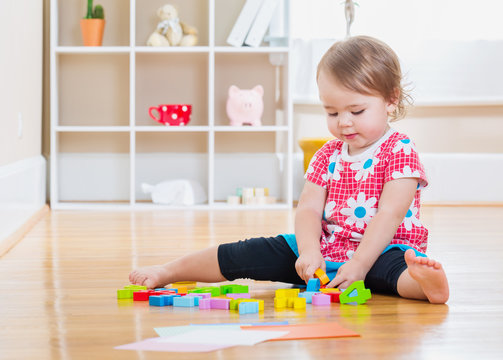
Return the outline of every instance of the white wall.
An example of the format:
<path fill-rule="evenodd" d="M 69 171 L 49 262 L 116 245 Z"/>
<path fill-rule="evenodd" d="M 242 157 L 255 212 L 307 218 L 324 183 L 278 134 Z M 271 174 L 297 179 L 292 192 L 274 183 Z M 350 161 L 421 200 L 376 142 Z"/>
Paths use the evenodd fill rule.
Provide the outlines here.
<path fill-rule="evenodd" d="M 1 0 L 0 5 L 0 200 L 0 242 L 11 234 L 45 204 L 45 161 L 41 155 L 42 127 L 42 98 L 43 0 L 25 0 L 7 1 Z"/>

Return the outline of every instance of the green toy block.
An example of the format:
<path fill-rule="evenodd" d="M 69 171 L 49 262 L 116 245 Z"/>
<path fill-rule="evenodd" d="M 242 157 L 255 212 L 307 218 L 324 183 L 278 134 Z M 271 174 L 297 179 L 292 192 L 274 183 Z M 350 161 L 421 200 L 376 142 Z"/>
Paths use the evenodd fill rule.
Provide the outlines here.
<path fill-rule="evenodd" d="M 219 287 L 215 287 L 211 286 L 213 287 L 201 287 L 188 290 L 188 293 L 211 293 L 211 296 L 214 297 L 219 296 L 221 295 L 221 291 Z"/>
<path fill-rule="evenodd" d="M 340 294 L 340 304 L 356 303 L 359 305 L 363 304 L 371 298 L 371 294 L 370 290 L 365 288 L 363 280 L 359 280 L 350 285 L 345 291 Z"/>
<path fill-rule="evenodd" d="M 147 286 L 131 285 L 133 284 L 125 286 L 123 287 L 125 288 L 117 290 L 117 299 L 133 299 L 133 293 L 134 291 L 143 290 L 147 290 Z"/>
<path fill-rule="evenodd" d="M 249 289 L 248 286 L 244 285 L 239 285 L 232 284 L 228 285 L 224 285 L 220 286 L 221 294 L 224 295 L 228 294 L 229 293 L 249 293 Z"/>

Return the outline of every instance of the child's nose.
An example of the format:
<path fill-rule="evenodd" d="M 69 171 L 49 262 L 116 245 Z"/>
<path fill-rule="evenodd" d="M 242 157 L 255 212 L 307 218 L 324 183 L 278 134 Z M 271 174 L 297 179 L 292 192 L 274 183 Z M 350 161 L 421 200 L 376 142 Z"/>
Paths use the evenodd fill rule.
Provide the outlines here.
<path fill-rule="evenodd" d="M 353 125 L 352 124 L 352 122 L 349 116 L 347 115 L 341 115 L 339 119 L 339 126 L 345 127 Z"/>

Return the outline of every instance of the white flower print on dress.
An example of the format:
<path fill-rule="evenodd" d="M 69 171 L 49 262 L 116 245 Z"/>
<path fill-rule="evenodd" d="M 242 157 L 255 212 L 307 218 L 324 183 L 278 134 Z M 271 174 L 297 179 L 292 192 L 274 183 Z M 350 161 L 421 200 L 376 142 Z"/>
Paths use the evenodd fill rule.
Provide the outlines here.
<path fill-rule="evenodd" d="M 419 178 L 421 177 L 419 172 L 418 170 L 412 171 L 410 167 L 408 165 L 403 167 L 402 172 L 396 171 L 395 170 L 392 174 L 392 178 L 394 179 L 405 178 Z"/>
<path fill-rule="evenodd" d="M 332 216 L 332 213 L 336 203 L 335 201 L 331 201 L 327 203 L 326 203 L 324 211 L 323 217 L 325 220 L 329 220 Z"/>
<path fill-rule="evenodd" d="M 371 219 L 375 214 L 377 209 L 373 207 L 377 202 L 377 198 L 373 197 L 366 199 L 366 196 L 364 192 L 360 192 L 358 195 L 356 201 L 354 198 L 350 198 L 347 200 L 348 208 L 341 209 L 341 214 L 348 216 L 345 223 L 352 227 L 353 223 L 357 228 L 363 229 L 365 225 L 369 223 Z"/>
<path fill-rule="evenodd" d="M 328 232 L 330 235 L 327 240 L 328 243 L 333 243 L 335 240 L 335 233 L 339 233 L 343 231 L 343 229 L 341 226 L 334 224 L 328 224 L 327 227 Z"/>
<path fill-rule="evenodd" d="M 380 161 L 377 155 L 379 152 L 379 148 L 372 158 L 366 159 L 359 162 L 352 163 L 349 169 L 357 171 L 355 178 L 356 181 L 365 181 L 369 175 L 374 174 L 374 168 Z"/>
<path fill-rule="evenodd" d="M 304 176 L 305 179 L 307 179 L 307 175 L 313 173 L 315 171 L 313 166 L 311 165 L 316 161 L 317 157 L 314 155 L 313 155 L 310 162 L 307 170 Z"/>
<path fill-rule="evenodd" d="M 402 139 L 398 141 L 392 151 L 394 153 L 396 153 L 402 150 L 403 150 L 406 155 L 410 155 L 412 151 L 412 150 L 416 152 L 417 152 L 413 143 L 410 139 L 406 138 L 407 139 Z"/>
<path fill-rule="evenodd" d="M 360 233 L 356 232 L 352 231 L 354 232 L 351 232 L 351 238 L 349 240 L 356 242 L 361 242 L 361 240 L 363 237 L 364 236 Z"/>
<path fill-rule="evenodd" d="M 416 226 L 417 227 L 421 227 L 422 225 L 420 221 L 416 216 L 418 212 L 418 208 L 414 207 L 414 201 L 413 201 L 406 214 L 402 223 L 408 232 L 412 229 L 412 225 Z"/>
<path fill-rule="evenodd" d="M 339 152 L 335 152 L 329 159 L 328 173 L 327 173 L 329 178 L 330 177 L 336 181 L 340 180 L 341 178 L 340 173 L 343 169 L 343 168 L 340 162 L 340 154 Z"/>

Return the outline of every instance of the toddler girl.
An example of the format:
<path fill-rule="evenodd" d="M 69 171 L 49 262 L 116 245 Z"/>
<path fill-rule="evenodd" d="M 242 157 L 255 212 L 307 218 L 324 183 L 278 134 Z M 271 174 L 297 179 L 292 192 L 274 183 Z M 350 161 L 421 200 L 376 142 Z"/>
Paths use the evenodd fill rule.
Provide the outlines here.
<path fill-rule="evenodd" d="M 255 238 L 208 248 L 185 256 L 168 263 L 134 270 L 129 276 L 131 283 L 153 288 L 179 281 L 215 282 L 245 278 L 301 284 L 306 283 L 318 268 L 325 270 L 331 279 L 328 287 L 346 288 L 355 281 L 364 280 L 366 287 L 374 292 L 399 295 L 406 298 L 427 300 L 432 303 L 445 303 L 449 296 L 448 282 L 441 264 L 425 256 L 428 231 L 419 220 L 420 192 L 427 184 L 425 173 L 414 145 L 408 137 L 392 129 L 388 123 L 403 117 L 406 95 L 401 85 L 402 77 L 398 57 L 387 45 L 371 37 L 359 36 L 335 43 L 325 54 L 318 65 L 317 78 L 320 99 L 327 114 L 328 129 L 337 139 L 327 142 L 313 157 L 305 176 L 306 181 L 299 200 L 295 220 L 295 234 L 285 234 L 267 238 Z"/>

